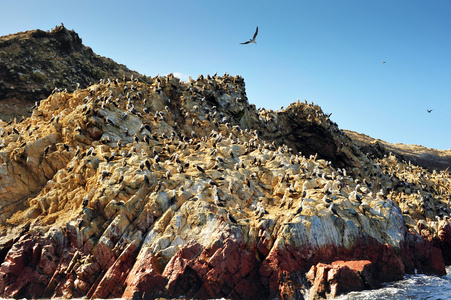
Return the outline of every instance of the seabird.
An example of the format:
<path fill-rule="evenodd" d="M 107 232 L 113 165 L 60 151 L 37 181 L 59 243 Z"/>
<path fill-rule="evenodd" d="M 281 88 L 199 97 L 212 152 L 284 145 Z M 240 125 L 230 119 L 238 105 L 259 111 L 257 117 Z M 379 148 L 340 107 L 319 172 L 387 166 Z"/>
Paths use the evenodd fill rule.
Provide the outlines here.
<path fill-rule="evenodd" d="M 201 172 L 201 173 L 205 173 L 204 169 L 198 165 L 196 164 L 195 166 L 197 170 Z"/>
<path fill-rule="evenodd" d="M 334 205 L 333 201 L 329 207 L 329 209 L 333 214 L 338 216 L 338 214 L 335 208 L 335 203 Z"/>
<path fill-rule="evenodd" d="M 301 213 L 303 209 L 302 201 L 299 205 L 299 207 L 296 212 L 295 215 L 297 215 Z"/>
<path fill-rule="evenodd" d="M 427 112 L 430 113 L 432 112 L 432 109 L 427 109 Z"/>
<path fill-rule="evenodd" d="M 90 147 L 87 152 L 87 156 L 91 156 L 89 155 L 93 154 L 94 150 L 94 147 Z"/>
<path fill-rule="evenodd" d="M 146 168 L 150 170 L 151 165 L 149 161 L 146 159 L 144 163 L 145 163 L 145 166 L 148 167 Z"/>
<path fill-rule="evenodd" d="M 144 175 L 144 180 L 147 185 L 151 184 L 150 183 L 150 181 L 147 175 L 145 173 Z"/>
<path fill-rule="evenodd" d="M 237 220 L 229 213 L 231 212 L 228 212 L 227 215 L 228 220 L 232 223 L 237 224 Z"/>
<path fill-rule="evenodd" d="M 50 150 L 51 146 L 50 145 L 46 147 L 44 151 L 44 156 L 46 156 Z"/>
<path fill-rule="evenodd" d="M 258 25 L 256 28 L 255 34 L 254 32 L 253 38 L 246 42 L 242 43 L 239 44 L 247 44 L 252 43 L 256 44 L 256 41 L 255 40 L 258 33 Z"/>
<path fill-rule="evenodd" d="M 111 175 L 112 173 L 106 170 L 102 170 L 101 173 L 103 179 Z"/>

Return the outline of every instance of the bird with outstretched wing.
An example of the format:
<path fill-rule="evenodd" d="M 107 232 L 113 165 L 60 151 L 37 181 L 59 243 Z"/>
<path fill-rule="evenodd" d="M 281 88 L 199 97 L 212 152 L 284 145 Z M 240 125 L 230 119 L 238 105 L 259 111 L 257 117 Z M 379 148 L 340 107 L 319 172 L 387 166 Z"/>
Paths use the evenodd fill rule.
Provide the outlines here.
<path fill-rule="evenodd" d="M 256 30 L 253 36 L 253 38 L 246 42 L 242 43 L 239 44 L 247 44 L 252 43 L 256 44 L 256 41 L 255 40 L 257 36 L 258 32 L 258 25 L 256 29 Z"/>

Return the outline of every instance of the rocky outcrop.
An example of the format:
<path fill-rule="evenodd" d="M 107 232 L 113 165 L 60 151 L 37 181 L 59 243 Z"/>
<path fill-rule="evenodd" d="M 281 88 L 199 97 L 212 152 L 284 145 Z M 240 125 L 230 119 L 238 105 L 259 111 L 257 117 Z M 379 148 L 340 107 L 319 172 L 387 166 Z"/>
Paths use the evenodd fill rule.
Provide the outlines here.
<path fill-rule="evenodd" d="M 310 299 L 333 298 L 338 295 L 353 291 L 359 291 L 378 287 L 378 283 L 375 279 L 372 261 L 361 260 L 359 261 L 336 261 L 331 264 L 318 263 L 318 265 L 312 266 L 306 276 L 312 285 L 310 292 Z"/>
<path fill-rule="evenodd" d="M 84 89 L 56 92 L 40 102 L 27 120 L 0 123 L 0 255 L 0 297 L 29 298 L 74 297 L 144 299 L 167 298 L 302 299 L 311 286 L 309 298 L 330 297 L 358 289 L 376 287 L 382 282 L 400 279 L 405 273 L 420 272 L 442 275 L 445 271 L 444 264 L 449 258 L 445 252 L 450 243 L 449 204 L 450 178 L 446 172 L 430 172 L 420 167 L 404 163 L 392 155 L 373 160 L 364 155 L 340 129 L 315 105 L 302 102 L 293 103 L 282 111 L 258 109 L 248 103 L 243 79 L 239 76 L 207 76 L 183 82 L 171 75 L 161 77 L 126 80 L 102 80 Z"/>
<path fill-rule="evenodd" d="M 360 150 L 372 157 L 380 159 L 391 154 L 397 157 L 401 161 L 410 162 L 413 164 L 429 170 L 431 172 L 434 170 L 439 170 L 448 171 L 451 165 L 451 150 L 440 150 L 428 148 L 420 145 L 407 145 L 399 143 L 395 144 L 389 143 L 382 140 L 372 138 L 364 134 L 358 133 L 353 131 L 345 130 L 345 132 L 352 140 L 354 144 L 360 148 Z"/>
<path fill-rule="evenodd" d="M 7 121 L 17 118 L 30 117 L 30 108 L 34 106 L 36 101 L 46 98 L 56 89 L 74 91 L 77 87 L 84 88 L 101 79 L 130 77 L 132 75 L 144 78 L 136 72 L 129 70 L 126 66 L 118 64 L 112 60 L 95 54 L 92 49 L 83 45 L 82 40 L 76 32 L 67 29 L 62 25 L 54 27 L 51 31 L 33 30 L 0 37 L 0 119 Z"/>

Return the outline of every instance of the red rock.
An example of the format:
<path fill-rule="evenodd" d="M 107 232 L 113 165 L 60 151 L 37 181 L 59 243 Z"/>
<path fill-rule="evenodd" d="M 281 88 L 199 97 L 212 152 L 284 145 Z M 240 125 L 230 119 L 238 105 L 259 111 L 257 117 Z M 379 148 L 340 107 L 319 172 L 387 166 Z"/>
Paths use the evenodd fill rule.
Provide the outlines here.
<path fill-rule="evenodd" d="M 103 133 L 102 132 L 100 129 L 94 126 L 90 128 L 89 127 L 88 131 L 92 139 L 97 140 L 99 140 L 101 137 Z"/>
<path fill-rule="evenodd" d="M 137 298 L 135 297 L 149 299 L 167 296 L 164 292 L 167 283 L 165 278 L 161 274 L 156 267 L 157 263 L 157 258 L 149 251 L 143 250 L 138 256 L 125 281 L 125 285 L 126 287 L 121 298 L 130 299 Z"/>
<path fill-rule="evenodd" d="M 446 269 L 442 253 L 442 250 L 439 249 L 433 246 L 431 246 L 430 267 L 428 273 L 435 274 L 441 276 L 446 275 Z"/>
<path fill-rule="evenodd" d="M 129 272 L 133 265 L 138 248 L 135 244 L 129 244 L 123 252 L 107 271 L 97 286 L 91 298 L 117 298 L 121 297 L 124 291 L 125 287 L 125 281 Z"/>
<path fill-rule="evenodd" d="M 368 288 L 374 288 L 375 281 L 373 277 L 373 263 L 367 260 L 361 261 L 336 261 L 331 264 L 326 264 L 320 263 L 310 269 L 306 277 L 312 284 L 309 295 L 311 299 L 335 297 L 336 296 L 353 291 L 359 291 Z"/>
<path fill-rule="evenodd" d="M 433 242 L 429 240 L 424 238 L 420 235 L 415 233 L 409 232 L 406 238 L 409 242 L 410 254 L 415 269 L 420 273 L 432 274 L 441 276 L 446 274 L 445 265 L 441 250 L 433 246 Z"/>
<path fill-rule="evenodd" d="M 375 276 L 379 281 L 384 282 L 388 282 L 392 281 L 401 280 L 405 274 L 405 270 L 403 262 L 401 258 L 390 245 L 383 245 L 379 249 L 380 253 L 375 263 Z"/>
<path fill-rule="evenodd" d="M 446 265 L 451 265 L 451 224 L 448 222 L 442 222 L 439 227 L 438 234 L 439 241 L 436 242 L 435 245 L 442 250 L 444 261 Z"/>

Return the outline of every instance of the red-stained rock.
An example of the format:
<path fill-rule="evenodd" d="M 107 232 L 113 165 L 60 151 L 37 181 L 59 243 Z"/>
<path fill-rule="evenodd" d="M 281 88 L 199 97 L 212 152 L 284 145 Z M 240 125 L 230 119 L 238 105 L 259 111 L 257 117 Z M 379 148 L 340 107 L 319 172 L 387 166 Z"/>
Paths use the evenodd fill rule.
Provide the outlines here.
<path fill-rule="evenodd" d="M 89 127 L 88 131 L 92 139 L 97 140 L 99 140 L 100 139 L 102 135 L 102 131 L 98 128 L 94 126 L 90 128 Z"/>
<path fill-rule="evenodd" d="M 433 246 L 433 241 L 423 237 L 416 233 L 412 232 L 408 232 L 406 238 L 409 242 L 410 254 L 415 268 L 419 273 L 423 273 L 437 275 L 441 276 L 446 274 L 445 265 L 441 250 Z"/>
<path fill-rule="evenodd" d="M 373 266 L 372 262 L 365 260 L 361 261 L 336 261 L 331 264 L 326 264 L 320 263 L 312 267 L 305 277 L 313 284 L 309 294 L 309 299 L 316 299 L 333 297 L 353 291 L 359 291 L 368 288 L 373 288 L 377 286 L 376 282 L 373 275 Z"/>
<path fill-rule="evenodd" d="M 382 282 L 388 282 L 402 279 L 405 273 L 405 270 L 403 262 L 399 254 L 397 254 L 395 249 L 388 245 L 381 245 L 379 248 L 379 254 L 378 258 L 374 261 L 375 265 L 375 277 Z"/>
<path fill-rule="evenodd" d="M 438 234 L 439 241 L 435 241 L 434 245 L 442 250 L 442 253 L 444 261 L 446 265 L 451 265 L 451 224 L 448 222 L 441 222 L 439 227 Z"/>
<path fill-rule="evenodd" d="M 26 234 L 15 243 L 8 253 L 0 268 L 0 296 L 5 297 L 26 297 L 41 298 L 56 268 L 56 263 L 59 259 L 53 250 L 54 248 L 53 241 L 42 237 L 36 234 Z"/>
<path fill-rule="evenodd" d="M 279 297 L 279 286 L 284 284 L 283 278 L 286 278 L 286 274 L 291 274 L 295 272 L 300 270 L 305 272 L 304 266 L 299 263 L 303 260 L 297 260 L 295 256 L 291 252 L 286 249 L 277 248 L 270 252 L 270 253 L 262 263 L 259 269 L 259 273 L 263 284 L 270 292 L 269 298 Z M 284 293 L 286 293 L 288 289 L 284 288 Z"/>
<path fill-rule="evenodd" d="M 256 272 L 257 261 L 254 254 L 245 249 L 243 244 L 231 239 L 226 239 L 219 248 L 220 243 L 215 243 L 212 248 L 203 250 L 194 260 L 182 262 L 177 256 L 182 257 L 182 255 L 176 255 L 176 259 L 171 260 L 166 269 L 164 274 L 172 273 L 167 287 L 169 293 L 173 294 L 173 289 L 177 286 L 184 286 L 188 287 L 190 283 L 194 284 L 187 290 L 186 296 L 192 296 L 196 298 L 230 297 L 248 299 L 265 298 L 266 292 Z M 182 271 L 183 273 L 191 275 L 187 277 L 176 274 L 176 270 Z M 178 264 L 180 268 L 174 268 L 174 264 Z M 196 294 L 191 294 L 191 290 Z M 199 288 L 193 289 L 194 286 Z"/>
<path fill-rule="evenodd" d="M 361 278 L 365 287 L 368 288 L 374 288 L 379 286 L 379 282 L 374 276 L 374 267 L 372 262 L 367 260 L 361 260 L 357 261 L 337 261 L 332 263 L 333 266 L 340 266 L 347 267 L 355 273 L 359 275 Z"/>
<path fill-rule="evenodd" d="M 446 275 L 446 270 L 442 252 L 443 251 L 431 245 L 430 261 L 430 268 L 428 272 L 428 273 L 437 275 L 441 276 Z"/>
<path fill-rule="evenodd" d="M 166 267 L 163 274 L 168 280 L 166 287 L 166 289 L 171 297 L 183 294 L 183 295 L 190 296 L 194 295 L 202 283 L 201 279 L 191 264 L 193 264 L 192 260 L 200 255 L 203 247 L 197 243 L 193 243 L 181 249 L 171 260 Z"/>
<path fill-rule="evenodd" d="M 149 251 L 143 250 L 138 256 L 125 281 L 126 288 L 121 298 L 130 299 L 152 299 L 167 296 L 164 292 L 167 281 L 165 277 L 163 277 L 156 267 L 157 263 L 157 258 Z"/>
<path fill-rule="evenodd" d="M 311 282 L 312 286 L 309 294 L 311 299 L 317 299 L 314 297 L 321 297 L 325 298 L 328 291 L 327 282 L 326 277 L 327 279 L 328 265 L 326 264 L 320 263 L 317 265 L 312 267 L 306 276 L 309 281 Z"/>
<path fill-rule="evenodd" d="M 126 248 L 105 274 L 97 286 L 97 287 L 92 296 L 92 298 L 117 298 L 121 297 L 123 293 L 125 288 L 124 284 L 128 274 L 132 267 L 138 248 L 135 244 L 131 243 Z"/>

